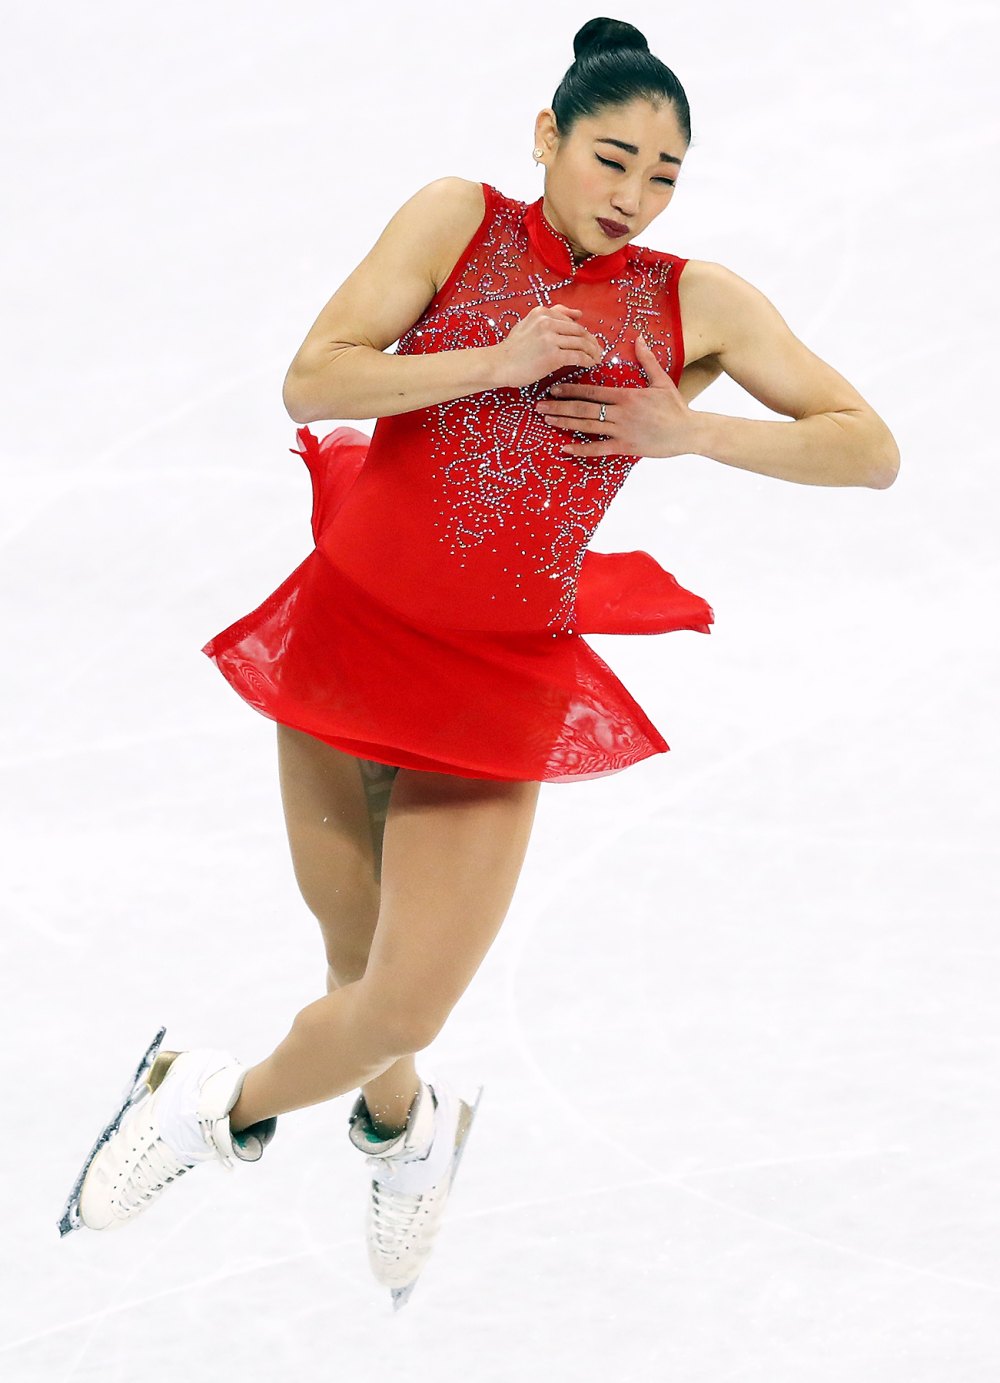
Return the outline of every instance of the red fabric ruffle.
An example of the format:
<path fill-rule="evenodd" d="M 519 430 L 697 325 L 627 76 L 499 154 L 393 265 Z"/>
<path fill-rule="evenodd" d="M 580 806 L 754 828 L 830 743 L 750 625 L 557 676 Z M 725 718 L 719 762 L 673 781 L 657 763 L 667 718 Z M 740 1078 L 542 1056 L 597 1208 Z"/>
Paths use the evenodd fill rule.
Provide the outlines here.
<path fill-rule="evenodd" d="M 650 634 L 689 629 L 708 634 L 715 615 L 706 600 L 685 588 L 649 554 L 642 550 L 607 554 L 589 550 L 585 551 L 578 584 L 575 629 L 578 633 Z M 301 447 L 289 450 L 302 457 L 310 473 L 313 491 L 312 533 L 317 544 L 363 466 L 371 438 L 360 430 L 340 425 L 319 441 L 306 425 L 295 432 Z"/>
<path fill-rule="evenodd" d="M 262 714 L 361 757 L 404 767 L 501 780 L 577 781 L 613 773 L 670 747 L 629 692 L 582 637 L 583 633 L 658 633 L 687 628 L 709 634 L 714 612 L 704 599 L 685 589 L 646 552 L 585 553 L 578 583 L 575 631 L 499 632 L 432 627 L 406 615 L 404 590 L 396 606 L 372 594 L 336 564 L 335 555 L 318 547 L 254 610 L 211 639 L 202 649 L 242 698 Z M 307 426 L 297 429 L 298 449 L 313 482 L 312 535 L 317 544 L 363 467 L 371 438 L 357 429 L 340 426 L 319 441 Z"/>

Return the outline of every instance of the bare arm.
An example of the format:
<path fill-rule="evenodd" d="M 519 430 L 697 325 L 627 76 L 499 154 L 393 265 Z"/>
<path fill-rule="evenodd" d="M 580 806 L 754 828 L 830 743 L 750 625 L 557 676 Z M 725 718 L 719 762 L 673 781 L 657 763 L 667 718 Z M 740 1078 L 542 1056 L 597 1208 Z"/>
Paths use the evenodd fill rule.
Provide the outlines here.
<path fill-rule="evenodd" d="M 420 189 L 394 216 L 370 252 L 324 307 L 288 370 L 282 391 L 286 410 L 295 421 L 305 423 L 322 418 L 361 418 L 391 416 L 496 387 L 517 387 L 568 366 L 592 366 L 602 358 L 602 345 L 578 319 L 583 310 L 558 303 L 538 304 L 495 345 L 416 354 L 385 354 L 385 348 L 404 334 L 421 316 L 459 260 L 485 216 L 483 184 L 446 176 Z"/>
<path fill-rule="evenodd" d="M 793 422 L 744 419 L 702 411 L 691 416 L 698 421 L 694 453 L 757 473 L 806 484 L 887 488 L 898 474 L 899 450 L 887 425 L 844 377 L 812 352 L 793 333 L 773 305 L 760 291 L 721 265 L 703 262 L 697 279 L 698 311 L 717 336 L 718 344 L 713 352 L 723 371 L 769 408 L 792 418 Z"/>
<path fill-rule="evenodd" d="M 686 283 L 684 312 L 704 353 L 685 367 L 677 387 L 642 336 L 636 338 L 637 360 L 649 379 L 647 387 L 618 389 L 576 382 L 555 383 L 535 407 L 553 427 L 587 433 L 602 440 L 565 443 L 561 451 L 584 459 L 614 454 L 657 457 L 697 454 L 757 473 L 805 484 L 887 488 L 895 480 L 900 454 L 889 428 L 846 379 L 800 342 L 764 295 L 737 275 L 715 263 L 689 260 L 682 281 Z M 792 423 L 745 419 L 695 410 L 688 403 L 723 370 L 765 405 L 794 419 Z M 602 419 L 601 404 L 611 409 Z"/>
<path fill-rule="evenodd" d="M 482 220 L 485 208 L 482 187 L 465 179 L 445 176 L 421 188 L 395 213 L 370 251 L 324 306 L 291 363 L 283 385 L 283 400 L 290 417 L 301 424 L 329 418 L 370 418 L 401 413 L 489 388 L 496 383 L 496 355 L 493 347 L 456 350 L 409 356 L 384 353 L 421 315 L 450 269 Z"/>
<path fill-rule="evenodd" d="M 683 367 L 678 384 L 678 390 L 686 403 L 690 403 L 692 399 L 701 393 L 723 373 L 721 364 L 715 356 L 705 356 Z"/>

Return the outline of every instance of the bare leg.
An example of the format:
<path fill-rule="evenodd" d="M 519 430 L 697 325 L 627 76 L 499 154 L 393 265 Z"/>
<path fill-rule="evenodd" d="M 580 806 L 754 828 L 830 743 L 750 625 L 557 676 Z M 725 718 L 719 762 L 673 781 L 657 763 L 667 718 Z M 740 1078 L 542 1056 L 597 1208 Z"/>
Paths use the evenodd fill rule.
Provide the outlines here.
<path fill-rule="evenodd" d="M 411 1107 L 419 1090 L 419 1080 L 413 1055 L 409 1054 L 399 1058 L 380 1075 L 361 1088 L 373 1128 L 386 1137 L 394 1136 L 405 1127 Z M 358 764 L 363 781 L 374 856 L 374 871 L 381 895 L 381 866 L 385 825 L 392 788 L 398 769 L 371 761 L 359 760 Z"/>
<path fill-rule="evenodd" d="M 475 973 L 507 913 L 527 847 L 539 790 L 538 782 L 503 783 L 400 769 L 393 785 L 384 837 L 381 900 L 367 963 L 360 978 L 340 986 L 301 1011 L 286 1038 L 267 1059 L 248 1071 L 241 1096 L 230 1117 L 235 1131 L 262 1118 L 320 1102 L 372 1081 L 397 1060 L 430 1044 Z M 362 888 L 363 867 L 343 876 L 345 897 Z"/>
<path fill-rule="evenodd" d="M 364 974 L 379 912 L 382 840 L 396 769 L 356 758 L 304 733 L 278 723 L 277 728 L 279 780 L 293 866 L 302 895 L 320 924 L 326 956 L 326 988 L 329 992 L 360 979 Z M 402 1130 L 420 1084 L 412 1053 L 404 1055 L 363 1085 L 364 1098 L 376 1130 L 388 1136 Z"/>
<path fill-rule="evenodd" d="M 416 1069 L 415 1059 L 412 1053 L 397 1058 L 380 1074 L 363 1083 L 362 1091 L 372 1124 L 376 1131 L 386 1138 L 393 1136 L 405 1127 L 412 1104 L 419 1089 L 420 1079 Z M 335 976 L 328 967 L 327 991 L 332 992 L 349 981 Z"/>

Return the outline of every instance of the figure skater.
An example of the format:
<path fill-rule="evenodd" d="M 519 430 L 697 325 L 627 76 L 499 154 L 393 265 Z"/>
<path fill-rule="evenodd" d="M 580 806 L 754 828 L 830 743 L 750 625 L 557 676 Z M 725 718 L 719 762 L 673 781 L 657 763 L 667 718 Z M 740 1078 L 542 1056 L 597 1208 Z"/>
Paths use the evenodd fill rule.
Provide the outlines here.
<path fill-rule="evenodd" d="M 631 24 L 596 17 L 574 36 L 575 59 L 535 124 L 534 162 L 544 168 L 544 192 L 530 205 L 481 182 L 442 176 L 412 195 L 322 310 L 289 367 L 282 392 L 311 481 L 313 551 L 273 594 L 203 648 L 239 695 L 277 725 L 280 786 L 296 880 L 323 933 L 327 992 L 300 1011 L 274 1052 L 248 1069 L 226 1050 L 163 1051 L 158 1032 L 74 1185 L 59 1230 L 119 1228 L 144 1211 L 171 1182 L 205 1161 L 240 1169 L 262 1158 L 280 1116 L 358 1089 L 347 1130 L 370 1170 L 366 1234 L 372 1271 L 401 1305 L 430 1253 L 477 1104 L 418 1072 L 414 1057 L 434 1040 L 486 955 L 508 910 L 526 851 L 541 782 L 583 781 L 621 770 L 670 747 L 583 634 L 710 631 L 714 611 L 644 552 L 599 554 L 586 545 L 636 460 L 692 454 L 795 483 L 888 488 L 898 471 L 899 451 L 885 423 L 846 380 L 799 341 L 763 293 L 723 266 L 648 249 L 635 241 L 670 205 L 691 139 L 689 105 L 681 84 Z M 722 370 L 784 419 L 750 420 L 693 410 L 689 404 Z M 307 424 L 324 418 L 376 419 L 373 436 L 341 426 L 318 442 Z"/>

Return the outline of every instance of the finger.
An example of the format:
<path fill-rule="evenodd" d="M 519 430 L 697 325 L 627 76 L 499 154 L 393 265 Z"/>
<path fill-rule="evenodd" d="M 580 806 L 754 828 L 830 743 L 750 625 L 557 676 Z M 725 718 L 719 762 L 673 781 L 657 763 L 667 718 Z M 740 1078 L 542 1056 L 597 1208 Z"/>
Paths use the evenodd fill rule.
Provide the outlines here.
<path fill-rule="evenodd" d="M 596 344 L 600 345 L 597 339 L 582 322 L 569 320 L 561 317 L 555 317 L 551 319 L 554 327 L 561 332 L 581 334 L 590 338 Z"/>
<path fill-rule="evenodd" d="M 555 368 L 561 370 L 578 366 L 587 369 L 593 368 L 600 360 L 595 360 L 593 356 L 579 350 L 572 350 L 564 346 L 559 365 Z"/>
<path fill-rule="evenodd" d="M 597 339 L 584 324 L 560 318 L 556 318 L 552 320 L 552 327 L 561 334 L 567 334 L 584 336 L 597 343 Z"/>
<path fill-rule="evenodd" d="M 623 390 L 609 387 L 588 384 L 571 381 L 551 385 L 549 391 L 550 396 L 562 400 L 577 398 L 590 401 L 610 403 L 620 401 Z"/>
<path fill-rule="evenodd" d="M 586 443 L 580 444 L 566 443 L 559 448 L 560 452 L 583 459 L 594 457 L 616 456 L 624 454 L 619 447 L 606 443 Z"/>
<path fill-rule="evenodd" d="M 600 421 L 593 413 L 581 414 L 579 410 L 579 401 L 567 401 L 560 403 L 554 401 L 544 400 L 544 407 L 538 407 L 536 411 L 542 416 L 548 418 L 557 418 L 569 421 L 591 422 Z M 607 417 L 601 426 L 603 431 L 608 431 L 608 421 Z"/>
<path fill-rule="evenodd" d="M 564 419 L 558 417 L 544 415 L 545 421 L 558 430 L 582 432 L 594 436 L 613 436 L 607 421 L 601 422 L 596 419 L 576 418 L 568 417 Z"/>
<path fill-rule="evenodd" d="M 655 378 L 658 385 L 668 383 L 673 384 L 668 372 L 661 364 L 652 349 L 641 334 L 636 336 L 636 355 L 641 367 L 648 378 Z"/>
<path fill-rule="evenodd" d="M 572 325 L 567 323 L 565 328 L 557 328 L 556 343 L 559 348 L 566 351 L 572 350 L 576 353 L 582 353 L 583 363 L 589 367 L 599 363 L 603 358 L 604 352 L 600 343 L 582 329 L 577 332 L 570 329 Z"/>
<path fill-rule="evenodd" d="M 568 353 L 572 353 L 575 363 L 580 363 L 589 368 L 601 362 L 604 353 L 600 344 L 595 341 L 591 342 L 577 336 L 573 335 L 573 348 L 568 343 L 569 333 L 560 333 L 559 348 Z"/>

